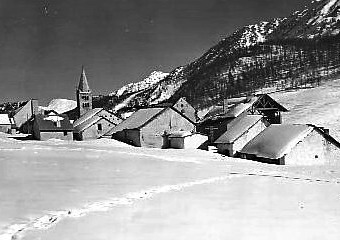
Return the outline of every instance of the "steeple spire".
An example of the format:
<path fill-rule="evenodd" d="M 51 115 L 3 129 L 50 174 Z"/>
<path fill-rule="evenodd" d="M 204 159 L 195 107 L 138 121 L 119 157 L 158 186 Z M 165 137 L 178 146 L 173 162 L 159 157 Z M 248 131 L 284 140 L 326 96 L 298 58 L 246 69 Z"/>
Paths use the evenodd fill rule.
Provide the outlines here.
<path fill-rule="evenodd" d="M 82 72 L 80 78 L 79 84 L 77 90 L 76 88 L 77 105 L 78 113 L 78 117 L 80 117 L 92 109 L 92 93 L 90 88 L 89 87 L 85 71 L 84 67 L 82 65 Z"/>
<path fill-rule="evenodd" d="M 78 91 L 84 92 L 88 92 L 91 91 L 89 87 L 86 75 L 84 66 L 82 66 L 82 71 L 78 87 Z"/>

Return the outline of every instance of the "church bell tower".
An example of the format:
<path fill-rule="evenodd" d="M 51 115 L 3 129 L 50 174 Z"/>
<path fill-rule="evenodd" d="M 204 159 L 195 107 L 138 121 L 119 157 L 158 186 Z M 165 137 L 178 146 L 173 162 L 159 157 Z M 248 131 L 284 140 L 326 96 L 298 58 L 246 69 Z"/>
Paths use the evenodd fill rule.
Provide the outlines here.
<path fill-rule="evenodd" d="M 78 117 L 80 117 L 86 113 L 88 111 L 92 109 L 92 93 L 90 88 L 89 87 L 85 71 L 84 67 L 82 67 L 82 72 L 80 78 L 79 84 L 76 90 L 77 101 Z"/>

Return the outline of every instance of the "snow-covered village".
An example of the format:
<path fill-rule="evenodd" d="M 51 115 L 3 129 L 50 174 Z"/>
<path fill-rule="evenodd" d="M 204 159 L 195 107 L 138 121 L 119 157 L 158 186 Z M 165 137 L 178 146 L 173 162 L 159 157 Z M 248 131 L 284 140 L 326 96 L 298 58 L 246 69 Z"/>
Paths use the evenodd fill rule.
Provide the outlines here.
<path fill-rule="evenodd" d="M 67 66 L 73 74 L 63 74 L 68 85 L 61 81 L 42 83 L 52 86 L 39 92 L 39 86 L 23 90 L 25 94 L 3 99 L 0 107 L 0 240 L 73 239 L 87 240 L 98 239 L 272 239 L 340 239 L 340 47 L 339 36 L 340 0 L 319 0 L 311 2 L 301 2 L 302 10 L 294 11 L 286 16 L 235 29 L 197 57 L 167 72 L 150 70 L 149 75 L 115 85 L 101 84 L 103 74 L 96 74 L 96 61 Z M 63 8 L 47 1 L 43 5 L 43 18 L 56 18 Z M 122 0 L 122 11 L 133 7 Z M 123 30 L 124 34 L 133 34 L 132 26 Z M 1 89 L 3 97 L 10 89 L 10 85 Z M 60 88 L 61 94 L 55 94 L 52 88 Z M 53 71 L 63 65 L 52 66 Z M 153 26 L 156 20 L 147 22 Z M 78 11 L 88 11 L 89 7 Z"/>

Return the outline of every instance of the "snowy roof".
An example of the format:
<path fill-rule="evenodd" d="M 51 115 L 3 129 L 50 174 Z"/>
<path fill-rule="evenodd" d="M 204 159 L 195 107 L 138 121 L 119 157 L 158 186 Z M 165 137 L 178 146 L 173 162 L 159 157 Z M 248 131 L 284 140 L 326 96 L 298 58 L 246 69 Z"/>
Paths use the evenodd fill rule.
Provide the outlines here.
<path fill-rule="evenodd" d="M 239 119 L 237 119 L 230 123 L 229 127 L 228 125 L 228 130 L 215 141 L 215 143 L 232 143 L 234 142 L 258 122 L 262 119 L 262 115 L 247 115 Z"/>
<path fill-rule="evenodd" d="M 132 114 L 131 116 L 124 121 L 119 124 L 106 134 L 112 134 L 117 132 L 122 131 L 125 129 L 137 129 L 141 127 L 147 123 L 157 115 L 159 114 L 167 108 L 148 108 L 146 109 L 141 109 Z"/>
<path fill-rule="evenodd" d="M 273 159 L 278 159 L 282 157 L 288 153 L 313 130 L 313 127 L 307 125 L 289 124 L 285 124 L 281 125 L 277 124 L 273 124 L 267 128 L 258 135 L 245 146 L 240 152 L 242 153 L 255 155 L 258 157 Z"/>
<path fill-rule="evenodd" d="M 73 128 L 67 116 L 68 115 L 62 114 L 55 117 L 59 117 L 58 119 L 56 118 L 52 118 L 52 116 L 48 116 L 40 114 L 36 114 L 38 115 L 35 115 L 35 120 L 38 127 L 40 131 L 73 131 Z M 60 120 L 60 127 L 57 127 L 56 120 Z"/>
<path fill-rule="evenodd" d="M 92 118 L 101 111 L 104 109 L 102 108 L 96 108 L 92 109 L 88 111 L 73 123 L 73 126 L 76 127 L 81 124 L 87 121 Z"/>
<path fill-rule="evenodd" d="M 225 114 L 223 106 L 217 106 L 212 109 L 206 114 L 201 122 L 208 120 L 215 120 L 227 118 L 235 118 L 239 116 L 243 113 L 251 108 L 255 108 L 262 111 L 276 109 L 279 111 L 287 112 L 288 110 L 268 95 L 266 94 L 262 94 L 252 97 L 245 97 L 228 99 L 228 108 Z"/>
<path fill-rule="evenodd" d="M 9 120 L 8 114 L 0 114 L 0 124 L 3 125 L 11 125 L 10 118 Z"/>
<path fill-rule="evenodd" d="M 190 131 L 176 131 L 171 133 L 167 136 L 170 138 L 182 138 L 187 137 L 193 135 Z"/>
<path fill-rule="evenodd" d="M 254 103 L 255 101 L 256 103 L 257 98 L 250 98 L 252 99 L 246 98 L 236 98 L 228 100 L 229 105 L 227 110 L 224 114 L 224 107 L 222 106 L 216 106 L 212 109 L 204 116 L 203 121 L 210 119 L 215 120 L 213 119 L 226 118 L 235 118 L 239 116 L 244 112 L 251 108 Z"/>

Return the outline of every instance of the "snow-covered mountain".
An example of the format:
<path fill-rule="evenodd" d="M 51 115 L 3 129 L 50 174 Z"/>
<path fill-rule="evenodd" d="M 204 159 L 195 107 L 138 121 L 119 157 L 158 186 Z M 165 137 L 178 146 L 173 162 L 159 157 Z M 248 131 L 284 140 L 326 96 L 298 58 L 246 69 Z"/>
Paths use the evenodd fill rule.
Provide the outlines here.
<path fill-rule="evenodd" d="M 120 97 L 124 95 L 128 95 L 139 92 L 148 88 L 156 84 L 160 81 L 162 80 L 170 74 L 159 71 L 153 71 L 148 77 L 141 81 L 136 83 L 131 83 L 124 86 L 110 94 L 109 95 L 111 96 L 116 95 L 114 96 Z"/>
<path fill-rule="evenodd" d="M 126 107 L 133 107 L 158 103 L 184 96 L 197 108 L 206 107 L 219 102 L 226 96 L 251 92 L 264 87 L 277 87 L 279 83 L 288 86 L 295 86 L 309 83 L 320 77 L 326 78 L 340 72 L 339 51 L 338 40 L 333 40 L 326 42 L 325 37 L 336 37 L 340 32 L 340 0 L 317 0 L 312 2 L 302 10 L 296 11 L 286 18 L 278 18 L 268 21 L 243 27 L 223 39 L 195 61 L 185 66 L 178 67 L 169 74 L 155 72 L 149 77 L 139 83 L 128 84 L 110 95 L 119 99 L 114 103 L 119 105 L 119 109 Z M 301 41 L 314 41 L 307 44 Z"/>
<path fill-rule="evenodd" d="M 297 11 L 293 13 L 289 17 L 284 19 L 276 30 L 275 30 L 270 38 L 282 38 L 286 39 L 291 38 L 308 38 L 310 39 L 318 37 L 332 36 L 336 35 L 340 33 L 339 27 L 340 27 L 340 0 L 314 0 L 310 5 L 305 7 L 303 10 Z"/>
<path fill-rule="evenodd" d="M 63 99 L 53 99 L 48 105 L 47 107 L 40 106 L 40 109 L 45 110 L 53 110 L 60 114 L 67 112 L 76 108 L 77 106 L 77 102 L 73 100 Z"/>

